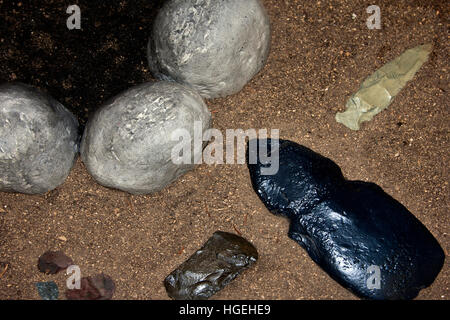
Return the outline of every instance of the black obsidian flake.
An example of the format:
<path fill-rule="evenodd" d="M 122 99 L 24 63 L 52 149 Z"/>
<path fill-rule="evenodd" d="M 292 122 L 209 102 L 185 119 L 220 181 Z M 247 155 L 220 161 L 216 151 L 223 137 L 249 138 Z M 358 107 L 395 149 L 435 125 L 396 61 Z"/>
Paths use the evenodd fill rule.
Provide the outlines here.
<path fill-rule="evenodd" d="M 217 231 L 213 235 L 204 245 L 201 249 L 197 251 L 187 260 L 169 275 L 165 279 L 164 283 L 167 293 L 172 299 L 181 300 L 203 300 L 207 299 L 222 289 L 238 276 L 242 272 L 254 264 L 258 258 L 258 254 L 256 248 L 252 244 L 242 237 L 229 233 Z"/>
<path fill-rule="evenodd" d="M 259 145 L 266 145 L 272 158 L 279 152 L 279 171 L 274 175 L 261 175 L 261 169 L 268 166 L 251 150 L 247 150 L 247 160 L 257 158 L 256 164 L 248 164 L 253 187 L 264 204 L 272 213 L 290 218 L 289 236 L 303 247 L 314 261 L 339 283 L 360 297 L 368 299 L 414 299 L 421 289 L 431 285 L 443 266 L 445 255 L 438 242 L 420 221 L 401 204 L 386 193 L 376 184 L 357 181 L 346 180 L 337 164 L 307 148 L 290 141 L 280 140 L 278 148 L 271 149 L 271 140 L 258 140 Z"/>

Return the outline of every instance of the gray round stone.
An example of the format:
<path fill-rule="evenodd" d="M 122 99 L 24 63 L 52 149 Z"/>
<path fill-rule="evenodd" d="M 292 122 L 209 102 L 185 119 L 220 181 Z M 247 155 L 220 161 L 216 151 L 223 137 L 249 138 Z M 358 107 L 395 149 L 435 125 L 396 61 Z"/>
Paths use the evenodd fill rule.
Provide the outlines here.
<path fill-rule="evenodd" d="M 17 192 L 29 194 L 40 194 L 54 189 L 65 181 L 74 163 L 78 150 L 78 121 L 64 106 L 51 97 L 28 85 L 19 83 L 0 85 L 0 191 L 11 192 Z"/>
<path fill-rule="evenodd" d="M 173 82 L 162 81 L 154 83 L 145 83 L 127 90 L 109 101 L 98 110 L 88 121 L 81 143 L 81 157 L 91 175 L 103 186 L 122 190 L 134 194 L 146 194 L 160 190 L 194 167 L 193 160 L 188 163 L 179 164 L 173 161 L 172 153 L 175 147 L 180 144 L 180 140 L 174 140 L 174 133 L 183 131 L 188 133 L 190 138 L 187 142 L 191 146 L 194 135 L 195 122 L 197 122 L 201 136 L 210 126 L 211 116 L 201 96 L 192 89 Z M 193 157 L 201 156 L 202 144 L 199 149 L 191 153 Z"/>
<path fill-rule="evenodd" d="M 159 79 L 175 81 L 189 85 L 198 91 L 203 97 L 208 98 L 222 97 L 239 92 L 260 70 L 266 62 L 270 48 L 270 21 L 260 0 L 169 0 L 158 13 L 153 26 L 151 37 L 148 44 L 148 57 L 150 69 L 154 76 Z"/>

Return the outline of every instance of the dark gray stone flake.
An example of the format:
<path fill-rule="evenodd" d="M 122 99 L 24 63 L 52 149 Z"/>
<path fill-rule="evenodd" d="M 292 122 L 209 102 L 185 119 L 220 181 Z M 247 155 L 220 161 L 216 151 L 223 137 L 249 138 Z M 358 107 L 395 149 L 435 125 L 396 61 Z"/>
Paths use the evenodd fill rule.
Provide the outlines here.
<path fill-rule="evenodd" d="M 238 276 L 241 272 L 250 267 L 256 262 L 258 255 L 256 248 L 249 242 L 245 239 L 239 236 L 229 233 L 218 231 L 209 239 L 201 249 L 196 252 L 186 261 L 182 264 L 167 277 L 164 282 L 168 294 L 172 299 L 183 300 L 204 300 L 209 298 L 223 288 Z"/>

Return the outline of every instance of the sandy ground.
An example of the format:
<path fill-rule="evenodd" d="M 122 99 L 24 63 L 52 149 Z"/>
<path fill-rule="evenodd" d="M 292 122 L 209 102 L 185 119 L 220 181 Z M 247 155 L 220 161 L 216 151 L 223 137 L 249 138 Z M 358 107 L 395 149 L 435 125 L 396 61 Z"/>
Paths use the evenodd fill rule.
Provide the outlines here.
<path fill-rule="evenodd" d="M 281 137 L 298 142 L 336 161 L 347 178 L 374 182 L 407 207 L 433 234 L 447 253 L 449 249 L 448 233 L 449 175 L 449 104 L 448 93 L 449 73 L 448 10 L 443 1 L 376 0 L 382 11 L 382 30 L 368 30 L 366 8 L 374 1 L 320 1 L 264 0 L 273 27 L 272 48 L 267 65 L 239 94 L 207 102 L 213 115 L 213 126 L 221 130 L 243 128 L 280 129 Z M 202 165 L 159 193 L 145 196 L 134 196 L 100 186 L 90 176 L 79 159 L 66 182 L 55 190 L 44 195 L 28 195 L 0 193 L 0 261 L 8 263 L 9 267 L 0 279 L 0 299 L 39 299 L 34 283 L 55 280 L 63 291 L 66 275 L 47 276 L 39 272 L 36 266 L 38 257 L 47 250 L 62 250 L 76 262 L 85 276 L 105 272 L 117 282 L 116 299 L 168 299 L 162 280 L 194 252 L 217 230 L 242 234 L 257 247 L 260 257 L 255 267 L 247 271 L 213 298 L 218 299 L 357 299 L 354 295 L 336 283 L 312 261 L 301 247 L 287 237 L 288 221 L 271 214 L 253 192 L 246 165 Z M 14 1 L 0 0 L 0 81 L 18 80 L 29 83 L 49 92 L 77 114 L 82 123 L 103 101 L 130 86 L 152 79 L 146 67 L 145 46 L 157 4 L 144 1 L 108 1 L 108 5 L 80 0 L 83 30 L 70 32 L 65 26 L 67 2 L 61 1 L 35 1 L 31 4 Z M 409 48 L 429 41 L 435 45 L 430 59 L 397 97 L 392 105 L 356 133 L 334 121 L 335 113 L 343 110 L 346 101 L 368 75 Z M 449 267 L 448 259 L 433 286 L 422 291 L 417 299 L 449 299 Z"/>

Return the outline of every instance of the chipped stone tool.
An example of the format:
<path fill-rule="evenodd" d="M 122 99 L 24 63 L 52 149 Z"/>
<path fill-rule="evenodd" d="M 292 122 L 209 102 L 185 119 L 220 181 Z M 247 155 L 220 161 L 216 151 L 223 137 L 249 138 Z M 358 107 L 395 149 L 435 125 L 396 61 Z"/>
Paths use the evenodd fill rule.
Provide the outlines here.
<path fill-rule="evenodd" d="M 256 248 L 249 242 L 245 239 L 239 236 L 229 233 L 217 231 L 213 235 L 205 244 L 201 249 L 196 252 L 186 261 L 170 274 L 166 278 L 164 282 L 168 295 L 173 299 L 180 300 L 204 300 L 209 298 L 227 285 L 246 269 L 250 267 L 256 262 L 258 255 Z"/>
<path fill-rule="evenodd" d="M 390 105 L 394 98 L 406 84 L 409 81 L 413 78 L 415 74 L 428 59 L 428 57 L 432 50 L 432 44 L 426 44 L 407 50 L 401 55 L 379 69 L 365 80 L 358 91 L 347 101 L 345 112 L 336 114 L 336 121 L 343 124 L 352 130 L 359 130 L 362 122 L 372 120 L 373 117 L 385 109 Z"/>

